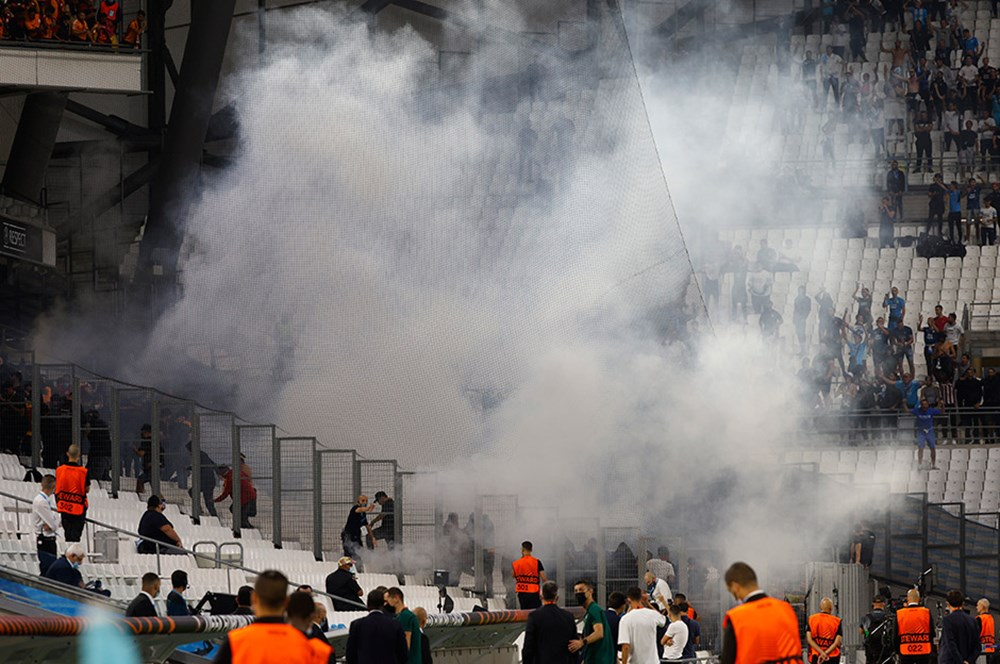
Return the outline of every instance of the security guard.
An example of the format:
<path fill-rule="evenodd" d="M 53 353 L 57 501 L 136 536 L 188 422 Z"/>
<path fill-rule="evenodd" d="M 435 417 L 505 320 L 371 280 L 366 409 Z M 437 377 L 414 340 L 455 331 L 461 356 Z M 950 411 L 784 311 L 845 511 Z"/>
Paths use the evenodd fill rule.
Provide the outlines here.
<path fill-rule="evenodd" d="M 60 514 L 66 542 L 79 542 L 83 532 L 88 504 L 86 495 L 89 491 L 90 481 L 87 469 L 80 464 L 80 449 L 78 445 L 72 443 L 67 450 L 67 456 L 68 462 L 57 467 L 55 472 L 56 480 L 55 494 L 57 510 Z"/>
<path fill-rule="evenodd" d="M 319 653 L 312 647 L 303 632 L 291 625 L 285 623 L 284 614 L 288 599 L 288 579 L 280 572 L 269 570 L 263 572 L 257 577 L 251 602 L 257 619 L 254 623 L 242 628 L 229 632 L 214 660 L 215 664 L 316 664 L 320 659 Z"/>
<path fill-rule="evenodd" d="M 522 558 L 514 561 L 512 565 L 519 605 L 522 610 L 540 608 L 541 604 L 540 592 L 542 583 L 546 582 L 547 578 L 541 561 L 532 556 L 533 544 L 529 541 L 523 541 L 521 547 Z"/>
<path fill-rule="evenodd" d="M 863 641 L 865 652 L 865 664 L 883 664 L 892 654 L 892 650 L 886 646 L 886 638 L 889 615 L 885 607 L 885 598 L 881 595 L 876 595 L 873 599 L 871 611 L 862 618 L 859 628 Z"/>
<path fill-rule="evenodd" d="M 833 602 L 829 597 L 825 597 L 820 600 L 819 612 L 809 617 L 806 632 L 807 641 L 810 647 L 810 664 L 822 664 L 826 662 L 833 664 L 839 664 L 840 658 L 840 648 L 843 638 L 841 619 L 833 615 Z"/>
<path fill-rule="evenodd" d="M 725 582 L 729 591 L 741 604 L 729 610 L 724 619 L 724 640 L 720 664 L 790 664 L 803 662 L 803 652 L 798 623 L 793 609 L 788 603 L 768 596 L 759 588 L 755 571 L 744 562 L 735 562 L 725 573 Z"/>
<path fill-rule="evenodd" d="M 920 592 L 916 589 L 910 589 L 907 594 L 907 604 L 896 612 L 896 630 L 895 641 L 901 664 L 930 664 L 933 650 L 933 625 L 930 611 L 925 607 L 920 606 Z"/>
<path fill-rule="evenodd" d="M 989 599 L 983 598 L 977 602 L 977 614 L 976 621 L 979 629 L 981 649 L 987 664 L 998 664 L 995 634 L 995 627 L 994 618 L 989 611 L 990 607 Z"/>

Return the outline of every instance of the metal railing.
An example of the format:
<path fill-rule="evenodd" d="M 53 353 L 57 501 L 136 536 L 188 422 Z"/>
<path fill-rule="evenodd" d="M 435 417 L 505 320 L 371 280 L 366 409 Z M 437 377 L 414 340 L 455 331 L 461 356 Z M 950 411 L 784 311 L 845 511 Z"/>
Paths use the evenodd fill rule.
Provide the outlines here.
<path fill-rule="evenodd" d="M 238 542 L 228 542 L 216 543 L 215 553 L 211 555 L 195 550 L 194 547 L 204 542 L 197 542 L 189 549 L 157 541 L 153 541 L 156 545 L 155 553 L 141 555 L 154 557 L 156 562 L 156 574 L 163 576 L 162 556 L 184 555 L 212 564 L 217 568 L 224 568 L 236 570 L 254 575 L 260 575 L 260 570 L 250 568 L 222 557 L 221 548 L 236 545 L 242 549 L 242 544 Z M 151 541 L 135 532 L 112 525 L 86 516 L 84 533 L 88 543 L 88 556 L 93 556 L 96 528 L 115 532 L 118 537 L 118 545 L 121 546 L 121 536 L 123 535 L 135 541 L 143 540 Z M 0 490 L 0 496 L 30 506 L 26 513 L 30 513 L 31 500 Z M 352 604 L 366 611 L 366 605 L 352 598 L 337 597 L 338 601 Z M 20 510 L 14 509 L 16 528 L 21 531 Z M 227 592 L 232 594 L 232 578 L 227 574 Z M 314 588 L 313 591 L 317 594 L 332 598 L 332 596 Z M 290 579 L 290 585 L 300 585 L 294 579 Z M 161 548 L 170 553 L 161 553 Z M 93 562 L 100 563 L 100 559 Z"/>
<path fill-rule="evenodd" d="M 909 408 L 904 409 L 882 409 L 846 410 L 831 407 L 818 409 L 800 420 L 799 433 L 802 440 L 815 444 L 848 444 L 911 441 L 915 436 L 915 419 Z M 934 418 L 934 430 L 936 443 L 952 442 L 969 444 L 1000 442 L 1000 406 L 961 407 L 937 405 L 944 412 Z"/>

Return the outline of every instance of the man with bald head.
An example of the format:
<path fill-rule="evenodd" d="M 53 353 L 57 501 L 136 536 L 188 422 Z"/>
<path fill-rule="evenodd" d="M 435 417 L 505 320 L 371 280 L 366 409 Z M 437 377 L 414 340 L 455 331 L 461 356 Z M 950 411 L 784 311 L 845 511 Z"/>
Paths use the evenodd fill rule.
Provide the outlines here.
<path fill-rule="evenodd" d="M 839 664 L 840 658 L 840 648 L 843 638 L 841 619 L 833 615 L 833 602 L 829 597 L 825 597 L 820 600 L 819 611 L 808 618 L 806 633 L 806 639 L 811 651 L 809 657 L 811 664 Z"/>
<path fill-rule="evenodd" d="M 990 611 L 990 603 L 988 599 L 982 598 L 977 603 L 977 613 L 976 622 L 982 654 L 985 656 L 986 664 L 997 664 L 998 657 L 997 656 L 995 636 L 995 626 L 994 619 Z"/>
<path fill-rule="evenodd" d="M 900 657 L 900 664 L 929 664 L 933 650 L 932 637 L 934 632 L 930 611 L 926 608 L 920 605 L 921 598 L 918 590 L 914 588 L 907 591 L 907 604 L 896 612 L 896 623 L 895 644 Z"/>

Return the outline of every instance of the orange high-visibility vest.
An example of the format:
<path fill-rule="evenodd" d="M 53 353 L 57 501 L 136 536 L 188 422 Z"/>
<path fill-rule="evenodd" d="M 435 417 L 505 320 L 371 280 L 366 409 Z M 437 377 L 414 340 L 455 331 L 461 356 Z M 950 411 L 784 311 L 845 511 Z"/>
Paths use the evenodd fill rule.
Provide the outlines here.
<path fill-rule="evenodd" d="M 81 466 L 64 464 L 56 468 L 55 474 L 56 478 L 55 497 L 58 512 L 73 515 L 82 515 L 88 505 L 86 494 L 87 469 Z"/>
<path fill-rule="evenodd" d="M 981 624 L 980 639 L 983 653 L 992 653 L 996 651 L 995 640 L 995 630 L 994 617 L 988 613 L 978 615 Z"/>
<path fill-rule="evenodd" d="M 309 639 L 308 643 L 313 651 L 314 656 L 313 660 L 314 664 L 328 664 L 331 659 L 333 652 L 332 646 L 318 639 Z"/>
<path fill-rule="evenodd" d="M 838 631 L 841 625 L 841 618 L 829 614 L 820 612 L 809 617 L 808 622 L 808 629 L 814 641 L 824 650 L 833 644 L 836 639 Z M 829 653 L 830 658 L 840 656 L 840 648 L 838 647 Z M 810 646 L 810 657 L 820 654 L 815 649 Z"/>
<path fill-rule="evenodd" d="M 763 664 L 802 663 L 803 655 L 797 619 L 791 606 L 786 602 L 769 597 L 764 597 L 740 605 L 729 610 L 724 619 L 724 625 L 733 627 L 736 643 L 736 655 L 735 664 Z"/>
<path fill-rule="evenodd" d="M 896 616 L 899 639 L 899 651 L 901 655 L 929 655 L 932 651 L 932 643 L 931 639 L 932 629 L 931 615 L 927 608 L 918 606 L 908 606 L 897 610 Z"/>
<path fill-rule="evenodd" d="M 289 624 L 265 622 L 257 622 L 242 628 L 229 632 L 228 636 L 231 653 L 232 664 L 283 664 L 291 662 L 299 662 L 310 663 L 318 661 L 316 652 L 302 632 Z"/>
<path fill-rule="evenodd" d="M 513 562 L 512 566 L 516 585 L 515 589 L 517 593 L 540 593 L 540 579 L 539 560 L 530 555 L 527 555 Z"/>

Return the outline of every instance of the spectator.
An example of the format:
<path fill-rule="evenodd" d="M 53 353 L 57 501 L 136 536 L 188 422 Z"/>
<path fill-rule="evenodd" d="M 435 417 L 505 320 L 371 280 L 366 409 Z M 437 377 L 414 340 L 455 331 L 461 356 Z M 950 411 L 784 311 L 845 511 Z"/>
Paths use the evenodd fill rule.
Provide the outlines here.
<path fill-rule="evenodd" d="M 885 317 L 879 316 L 876 320 L 870 334 L 872 351 L 875 373 L 876 376 L 883 376 L 891 371 L 892 361 L 892 333 L 885 325 Z"/>
<path fill-rule="evenodd" d="M 145 11 L 141 10 L 137 12 L 136 18 L 130 22 L 122 41 L 126 45 L 133 48 L 140 48 L 141 42 L 141 35 L 146 32 L 147 26 Z"/>
<path fill-rule="evenodd" d="M 997 237 L 997 211 L 991 199 L 987 197 L 985 204 L 981 211 L 979 220 L 980 246 L 995 245 Z"/>
<path fill-rule="evenodd" d="M 888 329 L 893 332 L 897 326 L 901 324 L 905 314 L 905 301 L 899 294 L 897 286 L 892 286 L 889 293 L 886 294 L 882 303 L 883 307 L 888 308 Z"/>
<path fill-rule="evenodd" d="M 215 507 L 214 494 L 216 486 L 216 464 L 204 450 L 199 450 L 199 468 L 200 490 L 201 496 L 206 506 L 207 511 L 210 516 L 217 517 L 217 512 Z M 192 454 L 192 443 L 188 441 L 185 447 L 189 455 Z M 193 487 L 187 491 L 189 495 L 194 501 Z"/>
<path fill-rule="evenodd" d="M 252 606 L 252 598 L 253 588 L 245 585 L 239 588 L 236 597 L 237 606 L 234 612 L 234 615 L 255 615 Z"/>
<path fill-rule="evenodd" d="M 897 216 L 897 212 L 893 207 L 889 197 L 883 197 L 879 209 L 879 223 L 878 227 L 879 245 L 880 249 L 891 248 L 894 246 L 895 238 L 895 223 Z"/>
<path fill-rule="evenodd" d="M 312 627 L 307 635 L 311 638 L 317 638 L 327 643 L 329 642 L 325 634 L 329 629 L 329 623 L 327 617 L 327 610 L 326 606 L 323 602 L 314 600 L 314 605 L 312 617 L 311 616 Z"/>
<path fill-rule="evenodd" d="M 957 349 L 964 347 L 964 329 L 958 321 L 956 313 L 953 312 L 948 315 L 948 321 L 945 325 L 943 330 L 946 341 L 951 344 Z"/>
<path fill-rule="evenodd" d="M 373 540 L 380 540 L 385 542 L 388 549 L 393 550 L 395 538 L 394 513 L 394 500 L 388 496 L 384 491 L 378 491 L 375 495 L 375 500 L 381 509 L 380 513 L 372 519 L 371 524 L 372 527 L 371 534 Z"/>
<path fill-rule="evenodd" d="M 585 580 L 580 580 L 574 586 L 575 597 L 577 604 L 585 609 L 582 638 L 575 638 L 569 642 L 569 650 L 573 653 L 582 652 L 582 663 L 587 664 L 613 664 L 616 660 L 616 648 L 611 639 L 610 630 L 605 612 L 594 600 L 594 588 L 592 582 Z"/>
<path fill-rule="evenodd" d="M 351 569 L 355 562 L 349 557 L 345 556 L 338 559 L 338 568 L 326 577 L 326 593 L 332 597 L 334 611 L 354 611 L 358 609 L 359 598 L 363 596 L 363 591 Z"/>
<path fill-rule="evenodd" d="M 621 664 L 658 664 L 660 660 L 660 652 L 656 631 L 667 623 L 665 617 L 644 603 L 642 591 L 637 587 L 632 586 L 625 593 L 630 610 L 619 621 L 619 644 L 621 648 Z"/>
<path fill-rule="evenodd" d="M 680 611 L 682 621 L 687 626 L 689 635 L 688 639 L 682 654 L 682 659 L 694 659 L 696 656 L 696 648 L 700 643 L 701 630 L 698 621 L 698 613 L 688 602 L 686 596 L 682 593 L 675 593 L 674 603 Z"/>
<path fill-rule="evenodd" d="M 670 562 L 669 549 L 665 546 L 659 546 L 657 549 L 657 557 L 651 558 L 646 562 L 645 569 L 651 572 L 659 579 L 663 579 L 669 584 L 674 583 L 676 578 L 675 566 Z"/>
<path fill-rule="evenodd" d="M 665 634 L 661 640 L 661 645 L 666 646 L 663 653 L 663 659 L 670 660 L 679 660 L 683 658 L 683 653 L 686 648 L 690 636 L 687 625 L 682 619 L 683 614 L 680 605 L 671 604 L 667 609 L 667 616 L 670 621 Z"/>
<path fill-rule="evenodd" d="M 764 311 L 766 302 L 770 299 L 773 286 L 773 276 L 759 267 L 751 272 L 747 281 L 752 306 L 755 313 L 760 314 Z"/>
<path fill-rule="evenodd" d="M 962 243 L 962 227 L 961 190 L 957 181 L 952 180 L 948 192 L 948 217 L 949 239 L 952 242 Z"/>
<path fill-rule="evenodd" d="M 356 558 L 364 547 L 362 537 L 361 528 L 365 527 L 369 536 L 374 541 L 371 525 L 367 522 L 367 514 L 374 510 L 374 505 L 369 505 L 367 495 L 360 495 L 356 503 L 350 510 L 346 524 L 341 534 L 345 557 Z"/>
<path fill-rule="evenodd" d="M 923 334 L 924 350 L 924 356 L 928 373 L 932 372 L 932 366 L 934 353 L 937 346 L 944 338 L 943 331 L 940 331 L 929 321 L 927 325 L 923 325 L 923 316 L 918 317 L 918 330 Z"/>
<path fill-rule="evenodd" d="M 963 175 L 969 174 L 975 168 L 975 158 L 976 148 L 978 141 L 978 133 L 975 128 L 975 123 L 971 120 L 965 121 L 965 128 L 960 132 L 959 141 L 959 160 L 960 170 Z M 968 237 L 968 226 L 966 234 Z M 978 197 L 976 202 L 978 206 Z"/>
<path fill-rule="evenodd" d="M 65 540 L 69 542 L 79 542 L 82 535 L 88 504 L 86 496 L 90 487 L 90 478 L 87 469 L 82 467 L 80 463 L 80 450 L 78 445 L 72 444 L 67 449 L 67 462 L 57 467 L 55 472 L 56 482 L 55 492 L 57 508 L 60 513 Z"/>
<path fill-rule="evenodd" d="M 794 301 L 793 320 L 800 355 L 805 355 L 807 338 L 806 327 L 808 317 L 811 311 L 812 302 L 806 293 L 806 288 L 803 284 L 798 287 L 798 295 Z"/>
<path fill-rule="evenodd" d="M 68 546 L 64 555 L 60 557 L 51 564 L 43 576 L 48 579 L 83 589 L 85 585 L 79 569 L 85 558 L 85 551 L 79 543 L 73 543 Z"/>
<path fill-rule="evenodd" d="M 48 474 L 42 478 L 39 494 L 33 499 L 32 509 L 38 557 L 41 575 L 45 576 L 47 570 L 55 562 L 57 555 L 57 535 L 60 525 L 53 496 L 55 491 L 56 479 L 54 475 Z"/>
<path fill-rule="evenodd" d="M 161 544 L 171 545 L 180 549 L 183 545 L 180 537 L 176 532 L 171 522 L 163 515 L 166 505 L 165 501 L 155 494 L 147 498 L 147 508 L 139 522 L 138 533 L 141 538 L 137 547 L 137 552 L 141 554 L 154 554 L 158 552 L 162 554 L 183 554 L 185 553 Z"/>
<path fill-rule="evenodd" d="M 816 80 L 817 78 L 817 60 L 815 59 L 811 50 L 807 50 L 803 59 L 800 64 L 801 70 L 801 80 L 807 95 L 812 101 L 814 110 L 819 111 L 819 107 Z"/>
<path fill-rule="evenodd" d="M 864 375 L 866 367 L 865 365 L 868 352 L 867 339 L 863 325 L 858 325 L 848 331 L 848 327 L 845 320 L 845 324 L 841 330 L 848 347 L 849 361 L 847 373 L 854 379 L 859 379 Z"/>
<path fill-rule="evenodd" d="M 140 440 L 139 445 L 132 448 L 134 452 L 141 462 L 141 472 L 136 479 L 136 493 L 141 496 L 145 488 L 145 483 L 151 481 L 151 471 L 153 454 L 152 451 L 152 426 L 148 423 L 141 426 L 140 433 Z M 161 446 L 159 452 L 159 467 L 163 467 L 163 450 Z"/>
<path fill-rule="evenodd" d="M 895 352 L 896 370 L 901 372 L 903 368 L 902 364 L 904 359 L 906 360 L 908 371 L 911 375 L 915 374 L 913 346 L 914 348 L 915 340 L 913 330 L 902 321 L 896 328 L 893 334 L 893 340 L 895 348 Z"/>
<path fill-rule="evenodd" d="M 523 664 L 575 664 L 580 660 L 569 651 L 568 646 L 577 637 L 576 622 L 570 613 L 557 606 L 558 596 L 558 584 L 554 582 L 544 582 L 541 589 L 542 607 L 530 613 L 526 623 L 522 653 Z"/>
<path fill-rule="evenodd" d="M 420 642 L 421 634 L 417 617 L 406 607 L 402 590 L 397 587 L 392 587 L 385 592 L 385 600 L 387 605 L 392 607 L 395 618 L 402 628 L 406 642 L 408 655 L 406 660 L 407 664 L 421 664 L 421 658 L 422 648 Z"/>
<path fill-rule="evenodd" d="M 764 306 L 759 319 L 759 324 L 762 334 L 765 339 L 772 339 L 776 341 L 778 339 L 780 327 L 783 321 L 782 317 L 773 306 L 770 297 L 765 300 Z"/>
<path fill-rule="evenodd" d="M 253 661 L 259 664 L 283 664 L 289 662 L 316 662 L 315 650 L 301 631 L 285 623 L 285 610 L 289 602 L 287 578 L 278 571 L 268 570 L 257 576 L 252 595 L 253 609 L 257 617 L 256 621 L 247 626 L 228 633 L 214 659 L 215 664 L 231 664 L 235 662 Z M 348 646 L 348 661 L 357 664 L 357 659 L 351 660 L 349 641 Z M 365 659 L 361 661 L 383 661 L 388 664 L 391 660 Z M 351 627 L 352 634 L 355 626 L 359 621 L 355 621 Z"/>
<path fill-rule="evenodd" d="M 942 341 L 944 338 L 944 334 L 946 326 L 949 321 L 949 317 L 943 314 L 943 307 L 940 305 L 935 305 L 935 316 L 929 320 L 930 324 L 942 335 Z"/>
<path fill-rule="evenodd" d="M 942 176 L 935 173 L 932 184 L 928 187 L 928 219 L 926 225 L 926 234 L 931 235 L 933 227 L 936 227 L 937 235 L 943 238 L 943 218 L 945 207 L 945 201 L 949 194 L 948 187 L 944 185 Z"/>
<path fill-rule="evenodd" d="M 918 448 L 918 468 L 923 465 L 924 446 L 929 447 L 931 456 L 931 469 L 936 468 L 936 439 L 934 429 L 934 417 L 942 415 L 942 411 L 938 408 L 931 408 L 926 400 L 921 400 L 919 407 L 912 408 L 911 412 L 915 418 L 916 444 Z"/>
<path fill-rule="evenodd" d="M 937 383 L 931 375 L 927 375 L 921 388 L 919 394 L 919 399 L 927 401 L 930 407 L 939 407 L 942 402 L 942 397 L 940 388 Z"/>
<path fill-rule="evenodd" d="M 81 10 L 76 15 L 76 19 L 72 22 L 71 35 L 73 41 L 78 41 L 87 42 L 91 41 L 91 29 L 87 22 L 87 16 L 85 11 Z"/>
<path fill-rule="evenodd" d="M 120 8 L 118 0 L 102 0 L 97 15 L 97 20 L 108 33 L 113 34 L 117 34 L 121 24 L 121 17 Z"/>
<path fill-rule="evenodd" d="M 82 432 L 87 438 L 90 444 L 89 449 L 87 467 L 89 471 L 89 476 L 100 481 L 110 481 L 111 459 L 111 449 L 112 443 L 109 426 L 101 417 L 97 410 L 90 410 L 84 416 L 84 427 Z"/>
<path fill-rule="evenodd" d="M 249 519 L 257 515 L 257 494 L 252 482 L 252 477 L 248 468 L 244 468 L 241 462 L 240 481 L 240 522 L 242 528 L 254 528 Z M 233 472 L 228 466 L 219 466 L 218 473 L 223 480 L 223 489 L 221 494 L 215 498 L 213 502 L 220 502 L 233 495 Z M 235 516 L 235 506 L 231 504 L 230 509 Z"/>
<path fill-rule="evenodd" d="M 976 428 L 979 423 L 979 419 L 977 411 L 980 407 L 983 393 L 982 383 L 976 376 L 973 368 L 969 367 L 962 372 L 961 377 L 955 382 L 955 392 L 958 408 L 961 409 L 959 438 L 963 442 L 976 442 Z"/>
<path fill-rule="evenodd" d="M 820 58 L 820 65 L 822 80 L 822 92 L 823 98 L 821 106 L 824 109 L 828 103 L 828 92 L 832 90 L 835 106 L 839 107 L 840 103 L 840 79 L 843 68 L 843 61 L 842 57 L 834 52 L 834 47 L 828 45 L 825 53 Z"/>
<path fill-rule="evenodd" d="M 654 572 L 648 571 L 644 575 L 644 579 L 650 599 L 659 606 L 660 610 L 664 610 L 668 606 L 672 599 L 672 593 L 670 587 L 665 580 L 658 578 Z"/>
<path fill-rule="evenodd" d="M 401 624 L 383 612 L 385 589 L 376 589 L 368 593 L 367 599 L 368 615 L 350 623 L 346 649 L 346 660 L 348 664 L 366 664 L 370 662 L 378 662 L 382 664 L 407 664 L 407 642 Z"/>
<path fill-rule="evenodd" d="M 161 582 L 159 576 L 153 572 L 148 572 L 143 575 L 141 581 L 141 591 L 130 603 L 126 609 L 125 613 L 125 617 L 158 617 L 158 613 L 154 601 L 159 594 Z"/>
<path fill-rule="evenodd" d="M 171 575 L 171 584 L 172 588 L 166 599 L 166 611 L 168 616 L 186 616 L 191 615 L 190 609 L 184 597 L 184 593 L 188 587 L 188 574 L 183 570 L 175 570 Z"/>

